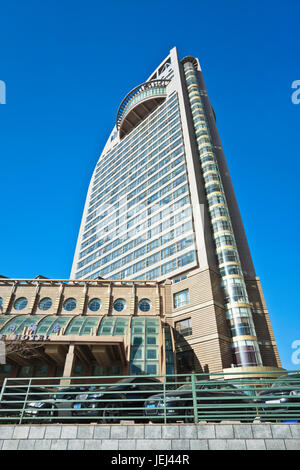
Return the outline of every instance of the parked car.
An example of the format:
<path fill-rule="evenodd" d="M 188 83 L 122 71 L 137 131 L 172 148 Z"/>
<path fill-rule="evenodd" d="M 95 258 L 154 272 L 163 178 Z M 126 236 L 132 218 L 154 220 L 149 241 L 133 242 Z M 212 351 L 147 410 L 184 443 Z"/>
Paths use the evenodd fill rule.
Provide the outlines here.
<path fill-rule="evenodd" d="M 42 422 L 51 421 L 58 422 L 61 417 L 65 423 L 69 418 L 72 417 L 73 405 L 73 401 L 78 393 L 82 393 L 91 390 L 91 387 L 79 386 L 81 387 L 68 387 L 57 390 L 51 393 L 48 397 L 38 400 L 27 401 L 26 410 L 25 408 L 24 416 L 29 422 L 28 418 L 32 417 L 34 421 L 38 421 L 38 418 L 45 418 L 40 420 Z M 70 418 L 69 421 L 73 421 Z"/>
<path fill-rule="evenodd" d="M 230 384 L 222 382 L 219 383 L 215 382 L 196 383 L 195 389 L 197 401 L 197 409 L 199 421 L 220 422 L 225 419 L 229 420 L 236 419 L 245 422 L 252 422 L 256 415 L 256 410 L 253 405 L 253 401 L 245 392 Z M 167 422 L 183 421 L 188 423 L 194 422 L 193 393 L 191 383 L 187 383 L 174 390 L 165 392 L 165 399 L 163 394 L 152 395 L 145 403 L 145 415 L 152 421 L 163 421 L 165 409 Z"/>
<path fill-rule="evenodd" d="M 0 424 L 4 422 L 9 422 L 11 421 L 17 423 L 20 416 L 22 412 L 24 405 L 24 401 L 27 395 L 27 400 L 34 400 L 38 401 L 47 399 L 48 397 L 46 388 L 40 387 L 34 387 L 28 388 L 24 386 L 6 386 L 2 392 L 2 395 L 0 403 Z"/>
<path fill-rule="evenodd" d="M 91 393 L 84 393 L 77 396 L 78 402 L 73 402 L 73 416 L 84 417 L 99 421 L 101 423 L 118 423 L 122 419 L 133 419 L 141 421 L 147 421 L 143 408 L 145 399 L 146 399 L 155 392 L 162 391 L 162 383 L 157 379 L 145 377 L 130 377 L 121 380 L 103 390 L 95 390 Z"/>
<path fill-rule="evenodd" d="M 258 406 L 258 414 L 261 420 L 268 421 L 275 421 L 294 420 L 300 422 L 300 373 L 296 374 L 287 374 L 276 379 L 268 390 L 263 390 L 255 400 Z"/>

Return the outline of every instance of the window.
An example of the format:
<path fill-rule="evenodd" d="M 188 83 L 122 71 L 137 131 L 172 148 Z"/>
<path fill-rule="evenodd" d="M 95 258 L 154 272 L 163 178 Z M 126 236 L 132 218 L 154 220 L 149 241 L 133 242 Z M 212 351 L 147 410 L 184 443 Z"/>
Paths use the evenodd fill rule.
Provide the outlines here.
<path fill-rule="evenodd" d="M 139 309 L 143 312 L 147 312 L 149 311 L 151 307 L 151 303 L 150 300 L 146 299 L 142 299 L 139 303 Z"/>
<path fill-rule="evenodd" d="M 157 318 L 136 317 L 132 319 L 131 336 L 131 345 L 130 368 L 130 374 L 138 375 L 151 374 L 157 374 L 159 370 L 159 350 L 158 346 L 159 340 L 159 323 Z"/>
<path fill-rule="evenodd" d="M 77 303 L 75 299 L 73 298 L 68 298 L 64 303 L 63 307 L 64 307 L 65 310 L 70 311 L 74 310 L 76 307 Z"/>
<path fill-rule="evenodd" d="M 22 377 L 26 378 L 34 376 L 33 375 L 33 366 L 21 366 L 18 373 L 18 377 Z"/>
<path fill-rule="evenodd" d="M 192 322 L 191 318 L 187 318 L 189 319 L 186 319 L 176 322 L 175 325 L 176 336 L 187 336 L 192 335 Z"/>
<path fill-rule="evenodd" d="M 88 305 L 89 310 L 93 311 L 97 311 L 100 310 L 102 303 L 100 299 L 96 298 L 95 298 L 91 300 L 90 301 Z"/>
<path fill-rule="evenodd" d="M 254 342 L 249 340 L 243 341 L 232 342 L 233 358 L 234 364 L 241 366 L 252 366 L 261 365 L 260 353 L 258 345 Z"/>
<path fill-rule="evenodd" d="M 186 279 L 187 277 L 188 276 L 185 275 L 181 276 L 175 279 L 173 279 L 173 283 L 177 283 L 182 281 Z"/>
<path fill-rule="evenodd" d="M 109 370 L 110 370 L 110 374 L 113 375 L 120 375 L 121 373 L 121 367 L 119 366 L 111 366 Z"/>
<path fill-rule="evenodd" d="M 39 303 L 39 309 L 44 311 L 49 309 L 50 307 L 51 309 L 52 304 L 52 300 L 50 298 L 46 297 L 42 299 Z"/>
<path fill-rule="evenodd" d="M 186 373 L 190 373 L 195 370 L 195 359 L 194 352 L 191 350 L 188 350 L 176 353 L 177 371 L 178 374 Z"/>
<path fill-rule="evenodd" d="M 0 297 L 0 307 L 2 307 L 3 303 L 3 299 L 4 298 Z"/>
<path fill-rule="evenodd" d="M 1 365 L 0 368 L 0 376 L 5 376 L 10 374 L 12 369 L 12 366 L 10 365 Z"/>
<path fill-rule="evenodd" d="M 85 366 L 82 364 L 77 364 L 74 366 L 73 375 L 76 376 L 81 376 L 79 375 L 83 376 L 85 371 Z"/>
<path fill-rule="evenodd" d="M 24 297 L 21 297 L 19 298 L 15 301 L 14 306 L 15 310 L 20 310 L 24 309 L 27 305 L 28 304 L 28 300 Z"/>
<path fill-rule="evenodd" d="M 60 377 L 64 375 L 63 374 L 64 366 L 57 366 L 55 371 L 55 375 L 56 377 Z"/>
<path fill-rule="evenodd" d="M 190 303 L 189 293 L 189 289 L 186 289 L 182 291 L 174 294 L 173 297 L 174 304 L 174 308 L 178 308 L 188 304 Z"/>
<path fill-rule="evenodd" d="M 114 309 L 119 312 L 124 310 L 126 306 L 126 301 L 123 299 L 117 299 L 114 303 Z"/>
<path fill-rule="evenodd" d="M 37 377 L 47 377 L 48 373 L 48 365 L 43 365 L 39 366 L 36 366 L 34 369 L 34 376 Z"/>
<path fill-rule="evenodd" d="M 95 367 L 94 365 L 93 372 L 93 376 L 100 376 L 107 375 L 107 367 L 105 366 L 96 365 Z"/>

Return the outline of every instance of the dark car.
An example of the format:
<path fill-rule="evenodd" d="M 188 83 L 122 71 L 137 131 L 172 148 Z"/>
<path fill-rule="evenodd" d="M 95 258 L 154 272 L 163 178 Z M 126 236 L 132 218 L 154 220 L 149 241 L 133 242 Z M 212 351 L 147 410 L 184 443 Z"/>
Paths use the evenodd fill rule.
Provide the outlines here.
<path fill-rule="evenodd" d="M 280 421 L 289 420 L 300 421 L 300 373 L 296 374 L 287 374 L 276 379 L 268 390 L 263 390 L 255 400 L 257 404 L 258 414 L 261 420 L 268 421 Z"/>
<path fill-rule="evenodd" d="M 73 415 L 80 417 L 86 417 L 93 421 L 96 420 L 102 423 L 118 423 L 122 419 L 133 419 L 141 421 L 147 421 L 144 415 L 144 401 L 155 392 L 162 391 L 162 383 L 157 379 L 145 377 L 129 377 L 121 380 L 103 390 L 96 390 L 91 393 L 83 394 L 77 396 L 78 402 L 73 403 Z"/>
<path fill-rule="evenodd" d="M 194 404 L 197 398 L 197 411 L 199 421 L 220 422 L 225 419 L 230 420 L 234 419 L 245 422 L 252 422 L 256 415 L 256 410 L 252 400 L 245 392 L 230 384 L 222 382 L 218 383 L 214 382 L 212 383 L 207 382 L 203 383 L 196 382 L 195 387 L 195 394 L 193 399 L 192 383 L 185 384 L 174 390 L 165 392 L 165 399 L 164 394 L 160 394 L 152 396 L 145 402 L 145 415 L 152 421 L 163 421 L 165 412 L 167 422 L 175 421 L 194 422 L 194 413 L 195 415 Z"/>
<path fill-rule="evenodd" d="M 72 417 L 73 405 L 75 398 L 78 393 L 89 392 L 92 388 L 90 387 L 79 386 L 77 387 L 69 387 L 56 390 L 50 394 L 50 391 L 48 397 L 38 400 L 28 400 L 24 414 L 24 416 L 28 422 L 31 416 L 36 422 L 40 417 L 42 422 L 49 421 L 59 422 L 61 417 L 63 422 L 67 422 L 68 418 Z"/>
<path fill-rule="evenodd" d="M 42 387 L 30 387 L 29 389 L 25 386 L 18 386 L 7 386 L 1 391 L 0 412 L 0 423 L 12 421 L 17 423 L 19 418 L 23 412 L 25 398 L 28 401 L 32 400 L 36 401 L 48 399 L 48 393 L 46 389 Z"/>

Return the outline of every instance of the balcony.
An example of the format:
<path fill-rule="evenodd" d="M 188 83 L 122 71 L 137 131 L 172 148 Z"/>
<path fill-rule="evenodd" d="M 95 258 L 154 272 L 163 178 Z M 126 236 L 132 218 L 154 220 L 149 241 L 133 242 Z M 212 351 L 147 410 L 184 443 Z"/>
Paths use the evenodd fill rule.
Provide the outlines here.
<path fill-rule="evenodd" d="M 120 138 L 122 138 L 128 134 L 166 99 L 167 94 L 166 89 L 169 80 L 153 80 L 144 83 L 135 88 L 125 97 L 120 106 L 117 115 L 117 127 L 120 133 Z"/>

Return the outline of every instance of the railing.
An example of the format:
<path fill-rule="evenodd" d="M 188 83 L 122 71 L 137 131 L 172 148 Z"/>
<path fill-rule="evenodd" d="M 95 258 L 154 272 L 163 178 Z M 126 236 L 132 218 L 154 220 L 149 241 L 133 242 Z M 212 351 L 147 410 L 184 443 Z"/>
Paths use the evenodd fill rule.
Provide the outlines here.
<path fill-rule="evenodd" d="M 260 421 L 265 422 L 300 422 L 300 371 L 281 372 L 260 372 L 259 379 L 256 373 L 242 373 L 234 370 L 228 374 L 189 374 L 145 376 L 68 377 L 38 377 L 25 379 L 5 378 L 0 393 L 0 424 L 7 423 L 87 423 L 111 424 L 131 420 L 138 423 L 145 422 L 161 423 L 178 422 L 186 422 L 190 423 L 231 421 L 246 422 Z M 69 385 L 60 385 L 73 382 Z"/>

